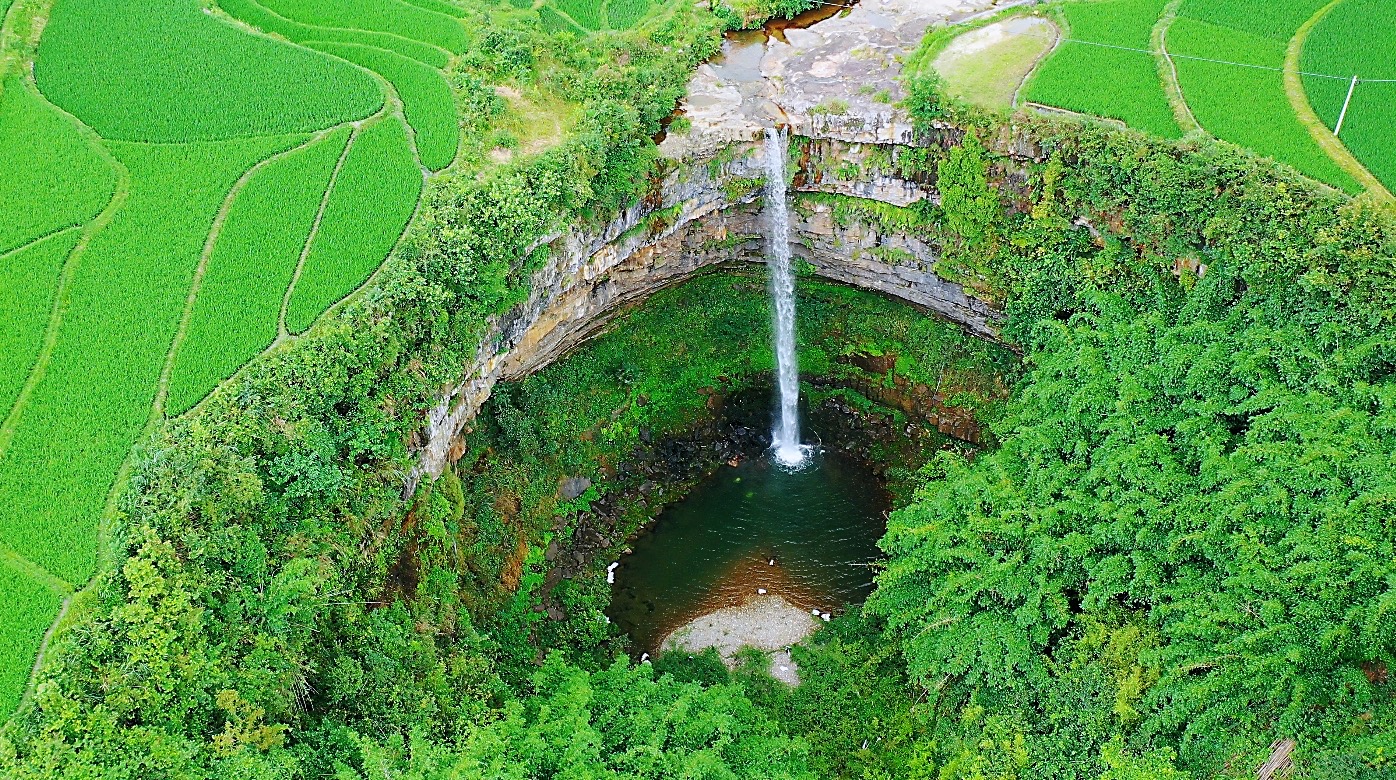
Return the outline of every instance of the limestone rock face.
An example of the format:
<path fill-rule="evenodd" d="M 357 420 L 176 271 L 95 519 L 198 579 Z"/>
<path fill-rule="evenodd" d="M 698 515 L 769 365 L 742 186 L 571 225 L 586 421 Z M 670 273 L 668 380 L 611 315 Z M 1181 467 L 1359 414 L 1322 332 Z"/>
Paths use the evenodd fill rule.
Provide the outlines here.
<path fill-rule="evenodd" d="M 913 144 L 915 139 L 908 115 L 894 104 L 906 97 L 900 85 L 904 57 L 917 49 L 928 28 L 1031 0 L 862 0 L 848 11 L 804 29 L 786 29 L 770 36 L 758 31 L 728 37 L 722 56 L 698 69 L 688 86 L 688 96 L 681 104 L 692 129 L 666 138 L 660 150 L 676 160 L 706 156 L 727 143 L 757 140 L 766 126 L 785 125 L 796 135 L 872 144 Z"/>
<path fill-rule="evenodd" d="M 523 377 L 551 363 L 593 336 L 623 307 L 718 263 L 765 262 L 767 229 L 762 212 L 762 129 L 777 119 L 811 140 L 791 152 L 797 159 L 792 191 L 835 193 L 901 206 L 938 197 L 932 180 L 901 178 L 895 161 L 913 141 L 907 119 L 887 100 L 897 100 L 898 56 L 913 50 L 930 24 L 987 7 L 985 0 L 863 0 L 850 12 L 806 30 L 787 30 L 785 42 L 754 34 L 729 46 L 726 56 L 698 69 L 683 105 L 693 129 L 667 136 L 660 148 L 669 161 L 650 195 L 599 229 L 568 229 L 539 241 L 550 249 L 550 260 L 534 274 L 528 300 L 489 322 L 473 362 L 430 413 L 419 438 L 420 461 L 404 488 L 409 495 L 423 476 L 437 476 L 463 451 L 459 436 L 489 396 L 495 382 Z M 888 232 L 855 219 L 835 220 L 829 207 L 815 204 L 792 223 L 792 252 L 825 277 L 901 298 L 957 323 L 972 335 L 995 340 L 998 312 L 934 273 L 935 249 L 914 236 Z"/>
<path fill-rule="evenodd" d="M 586 477 L 572 477 L 562 480 L 559 489 L 559 493 L 564 500 L 570 501 L 576 499 L 584 493 L 591 487 L 592 481 Z"/>

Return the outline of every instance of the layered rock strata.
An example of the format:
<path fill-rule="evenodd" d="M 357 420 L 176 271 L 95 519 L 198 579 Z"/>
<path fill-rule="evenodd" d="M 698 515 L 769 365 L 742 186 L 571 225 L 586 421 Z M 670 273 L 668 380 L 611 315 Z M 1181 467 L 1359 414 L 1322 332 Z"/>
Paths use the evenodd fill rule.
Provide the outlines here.
<path fill-rule="evenodd" d="M 815 192 L 856 197 L 900 207 L 937 197 L 933 182 L 896 176 L 896 156 L 918 142 L 904 113 L 895 106 L 900 56 L 913 49 L 929 24 L 965 16 L 992 4 L 973 0 L 866 0 L 851 12 L 808 30 L 788 30 L 781 42 L 773 38 L 745 54 L 729 51 L 725 71 L 722 62 L 701 67 L 682 106 L 691 119 L 688 132 L 671 134 L 661 146 L 667 170 L 648 197 L 599 230 L 574 229 L 549 237 L 550 261 L 534 275 L 529 300 L 490 322 L 472 366 L 429 414 L 420 442 L 420 461 L 405 487 L 410 494 L 423 476 L 437 477 L 464 450 L 460 433 L 487 400 L 495 382 L 519 378 L 540 369 L 594 335 L 625 307 L 713 265 L 764 261 L 766 228 L 761 217 L 760 140 L 763 126 L 780 120 L 811 141 L 800 145 L 792 193 Z M 934 272 L 935 250 L 919 239 L 851 218 L 836 220 L 830 205 L 809 203 L 792 226 L 792 251 L 823 277 L 903 299 L 959 324 L 974 336 L 994 339 L 998 313 Z"/>

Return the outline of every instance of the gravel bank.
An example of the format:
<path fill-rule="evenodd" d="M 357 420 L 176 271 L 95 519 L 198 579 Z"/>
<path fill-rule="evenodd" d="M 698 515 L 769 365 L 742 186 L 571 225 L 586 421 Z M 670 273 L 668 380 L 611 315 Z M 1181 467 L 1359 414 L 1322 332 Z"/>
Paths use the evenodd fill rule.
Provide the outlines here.
<path fill-rule="evenodd" d="M 662 643 L 662 648 L 697 652 L 713 646 L 729 667 L 734 666 L 736 653 L 743 647 L 754 647 L 771 655 L 771 672 L 774 677 L 792 685 L 799 684 L 798 669 L 785 649 L 804 639 L 818 627 L 821 620 L 777 595 L 761 595 L 753 598 L 738 606 L 723 608 L 699 617 L 668 635 Z"/>

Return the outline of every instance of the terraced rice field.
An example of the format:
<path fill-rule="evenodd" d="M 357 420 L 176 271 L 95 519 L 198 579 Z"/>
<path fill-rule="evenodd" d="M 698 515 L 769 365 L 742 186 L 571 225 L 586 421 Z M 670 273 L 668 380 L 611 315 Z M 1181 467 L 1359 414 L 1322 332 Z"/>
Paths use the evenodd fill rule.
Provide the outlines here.
<path fill-rule="evenodd" d="M 1363 188 L 1358 178 L 1367 175 L 1343 153 L 1325 148 L 1324 129 L 1307 123 L 1294 104 L 1306 97 L 1287 90 L 1284 68 L 1297 34 L 1330 0 L 1090 0 L 1066 4 L 1060 11 L 1069 28 L 1057 50 L 1031 75 L 1025 95 L 1032 102 L 1122 121 L 1133 127 L 1170 138 L 1181 134 L 1180 122 L 1273 158 L 1334 187 L 1356 194 Z M 1396 79 L 1396 6 L 1384 0 L 1339 0 L 1314 28 L 1303 45 L 1300 68 L 1322 74 L 1360 74 L 1365 80 Z M 1360 83 L 1347 118 L 1342 139 L 1362 164 L 1389 186 L 1396 182 L 1396 156 L 1388 139 L 1396 137 L 1396 81 Z M 1331 128 L 1335 123 L 1349 84 L 1346 80 L 1305 75 L 1302 86 L 1320 119 Z"/>
<path fill-rule="evenodd" d="M 381 75 L 392 84 L 402 102 L 406 121 L 412 129 L 422 165 L 432 171 L 438 171 L 448 166 L 454 160 L 459 144 L 459 127 L 452 94 L 444 76 L 439 70 L 397 53 L 368 45 L 325 42 L 309 42 L 312 47 L 363 66 Z"/>
<path fill-rule="evenodd" d="M 540 20 L 544 28 L 552 32 L 570 32 L 576 34 L 584 34 L 589 31 L 612 30 L 623 30 L 632 28 L 661 3 L 656 0 L 548 0 L 539 9 Z M 531 4 L 525 0 L 513 0 L 517 7 L 527 7 Z"/>
<path fill-rule="evenodd" d="M 1343 143 L 1389 189 L 1396 189 L 1396 88 L 1396 5 L 1386 0 L 1343 0 L 1318 22 L 1305 42 L 1300 63 L 1304 71 L 1345 77 L 1358 76 L 1363 80 L 1352 91 L 1352 97 L 1340 136 Z M 1335 126 L 1350 85 L 1349 79 L 1304 76 L 1303 85 L 1312 106 L 1328 128 Z"/>
<path fill-rule="evenodd" d="M 1209 133 L 1290 165 L 1319 180 L 1353 193 L 1359 188 L 1355 180 L 1345 172 L 1322 149 L 1296 115 L 1285 92 L 1282 69 L 1288 42 L 1295 32 L 1326 0 L 1184 0 L 1180 17 L 1169 30 L 1169 52 L 1190 57 L 1175 59 L 1184 97 L 1197 120 Z M 1208 62 L 1201 58 L 1260 66 L 1246 67 Z"/>
<path fill-rule="evenodd" d="M 317 27 L 344 28 L 382 33 L 433 45 L 456 54 L 463 52 L 466 44 L 465 29 L 456 18 L 397 0 L 356 0 L 349 2 L 342 0 L 259 0 L 260 4 L 268 10 L 286 18 Z"/>
<path fill-rule="evenodd" d="M 352 130 L 342 126 L 284 154 L 264 161 L 261 168 L 250 176 L 230 204 L 226 219 L 213 245 L 195 295 L 182 341 L 176 346 L 174 368 L 166 408 L 171 415 L 185 411 L 277 337 L 282 304 Z"/>
<path fill-rule="evenodd" d="M 187 410 L 274 341 L 302 332 L 372 275 L 396 245 L 417 205 L 426 175 L 453 165 L 461 139 L 455 100 L 442 70 L 468 43 L 463 11 L 445 0 L 223 0 L 211 14 L 196 0 L 55 0 L 37 50 L 32 80 L 12 66 L 0 93 L 0 213 L 0 307 L 7 315 L 0 346 L 0 584 L 10 596 L 0 608 L 0 718 L 20 702 L 38 646 L 62 604 L 99 570 L 113 494 L 135 442 L 161 419 Z"/>
<path fill-rule="evenodd" d="M 1111 0 L 1107 2 L 1074 4 L 1063 8 L 1066 24 L 1064 38 L 1053 55 L 1040 65 L 1029 81 L 1025 93 L 1029 101 L 1083 113 L 1117 119 L 1130 126 L 1166 137 L 1179 137 L 1181 133 L 1160 82 L 1156 62 L 1147 52 L 1153 27 L 1167 0 Z"/>
<path fill-rule="evenodd" d="M 389 117 L 371 124 L 356 134 L 332 184 L 319 225 L 288 295 L 284 318 L 285 327 L 295 334 L 303 331 L 325 310 L 364 282 L 395 244 L 414 211 L 423 181 L 411 164 L 410 150 L 402 121 Z"/>
<path fill-rule="evenodd" d="M 253 0 L 219 0 L 218 5 L 225 12 L 255 28 L 284 37 L 297 43 L 326 42 L 367 45 L 398 53 L 438 69 L 443 68 L 448 64 L 451 53 L 435 45 L 386 33 L 333 27 L 320 27 L 301 23 L 275 13 Z"/>

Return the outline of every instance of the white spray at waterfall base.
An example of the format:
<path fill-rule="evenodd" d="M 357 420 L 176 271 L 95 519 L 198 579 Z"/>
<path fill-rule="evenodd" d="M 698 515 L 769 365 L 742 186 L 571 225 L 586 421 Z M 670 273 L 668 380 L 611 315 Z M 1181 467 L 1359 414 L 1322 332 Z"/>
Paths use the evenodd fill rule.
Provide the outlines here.
<path fill-rule="evenodd" d="M 766 182 L 766 207 L 771 223 L 771 286 L 775 305 L 774 324 L 779 400 L 779 414 L 772 434 L 772 449 L 776 461 L 787 467 L 799 467 L 806 459 L 806 448 L 801 446 L 798 415 L 799 377 L 795 338 L 795 285 L 789 241 L 789 217 L 785 176 L 786 145 L 784 132 L 772 128 L 766 130 L 765 154 Z"/>

